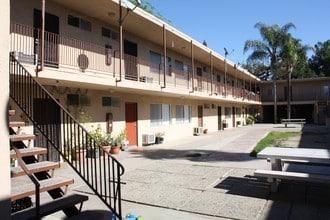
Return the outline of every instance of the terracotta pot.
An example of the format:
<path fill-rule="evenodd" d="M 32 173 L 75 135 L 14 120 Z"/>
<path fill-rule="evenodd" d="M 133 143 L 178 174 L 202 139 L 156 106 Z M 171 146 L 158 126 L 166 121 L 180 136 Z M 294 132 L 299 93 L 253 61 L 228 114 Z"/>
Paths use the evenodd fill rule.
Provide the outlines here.
<path fill-rule="evenodd" d="M 110 149 L 110 153 L 113 154 L 119 154 L 120 151 L 120 147 L 118 146 L 112 146 Z"/>
<path fill-rule="evenodd" d="M 73 149 L 72 152 L 72 159 L 75 160 L 82 160 L 85 156 L 86 158 L 86 150 L 79 150 Z"/>

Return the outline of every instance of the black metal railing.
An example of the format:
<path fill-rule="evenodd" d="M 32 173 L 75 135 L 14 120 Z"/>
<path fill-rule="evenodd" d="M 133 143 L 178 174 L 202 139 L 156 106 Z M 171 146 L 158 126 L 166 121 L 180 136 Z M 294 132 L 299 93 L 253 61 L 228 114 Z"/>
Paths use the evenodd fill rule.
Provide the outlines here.
<path fill-rule="evenodd" d="M 10 96 L 13 100 L 21 109 L 33 124 L 34 128 L 38 130 L 39 134 L 43 137 L 42 143 L 49 149 L 55 149 L 63 158 L 77 173 L 101 200 L 105 203 L 107 207 L 121 219 L 122 215 L 121 202 L 121 176 L 124 172 L 124 168 L 120 162 L 106 151 L 103 148 L 73 116 L 37 81 L 33 77 L 17 60 L 11 53 L 10 58 Z M 99 153 L 104 150 L 106 156 L 100 156 Z"/>

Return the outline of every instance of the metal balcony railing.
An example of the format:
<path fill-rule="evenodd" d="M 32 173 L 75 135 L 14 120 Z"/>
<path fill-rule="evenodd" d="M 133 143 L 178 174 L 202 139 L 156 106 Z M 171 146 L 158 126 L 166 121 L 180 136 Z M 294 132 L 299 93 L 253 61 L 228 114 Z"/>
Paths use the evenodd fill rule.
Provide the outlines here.
<path fill-rule="evenodd" d="M 241 93 L 242 88 L 234 87 L 228 84 L 225 88 L 224 82 L 220 82 L 214 75 L 212 79 L 211 73 L 204 73 L 200 76 L 196 75 L 192 78 L 192 72 L 190 68 L 183 70 L 176 69 L 169 65 L 167 67 L 164 81 L 164 66 L 160 63 L 155 63 L 132 55 L 124 54 L 122 67 L 123 71 L 122 80 L 136 81 L 143 83 L 152 83 L 167 87 L 218 95 L 222 97 L 239 98 L 245 100 L 260 101 L 259 93 L 252 96 L 245 95 Z M 43 54 L 44 58 L 44 65 L 48 67 L 75 69 L 82 72 L 91 72 L 94 74 L 100 74 L 115 78 L 119 78 L 119 50 L 113 50 L 108 46 L 102 46 L 95 43 L 87 42 L 70 37 L 49 32 L 45 32 L 45 37 Z M 15 23 L 11 23 L 11 51 L 16 53 L 17 58 L 21 62 L 37 65 L 41 65 L 41 30 L 28 26 Z"/>
<path fill-rule="evenodd" d="M 15 103 L 19 106 L 24 113 L 32 122 L 34 127 L 43 138 L 45 144 L 49 149 L 56 150 L 63 158 L 77 173 L 101 200 L 105 203 L 107 207 L 121 219 L 122 215 L 121 202 L 121 177 L 124 172 L 124 166 L 105 150 L 107 156 L 96 156 L 103 148 L 67 110 L 40 84 L 36 81 L 22 65 L 17 60 L 12 54 L 10 57 L 10 67 L 9 71 L 10 77 L 10 96 Z M 85 157 L 88 149 L 94 157 Z M 76 151 L 82 153 L 75 156 Z M 52 111 L 57 115 L 50 115 Z"/>

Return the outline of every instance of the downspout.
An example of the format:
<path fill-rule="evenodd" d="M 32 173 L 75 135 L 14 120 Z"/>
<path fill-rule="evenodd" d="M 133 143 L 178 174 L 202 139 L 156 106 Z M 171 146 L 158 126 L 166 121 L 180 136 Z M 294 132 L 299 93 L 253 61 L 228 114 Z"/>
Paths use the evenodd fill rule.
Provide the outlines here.
<path fill-rule="evenodd" d="M 193 45 L 193 41 L 191 39 L 191 58 L 192 74 L 192 90 L 188 93 L 194 93 L 194 78 L 195 74 L 194 59 Z"/>
<path fill-rule="evenodd" d="M 210 67 L 211 81 L 211 91 L 210 95 L 214 94 L 213 93 L 213 62 L 212 55 L 212 51 L 210 51 Z"/>
<path fill-rule="evenodd" d="M 161 89 L 167 88 L 166 87 L 166 79 L 167 63 L 167 58 L 166 41 L 166 28 L 164 23 L 163 28 L 163 60 L 164 58 L 163 65 L 163 82 L 164 80 L 162 87 L 161 85 Z"/>
<path fill-rule="evenodd" d="M 119 0 L 119 32 L 119 79 L 116 79 L 116 83 L 122 81 L 122 69 L 123 51 L 123 29 L 122 25 L 123 25 L 122 11 L 121 0 Z"/>

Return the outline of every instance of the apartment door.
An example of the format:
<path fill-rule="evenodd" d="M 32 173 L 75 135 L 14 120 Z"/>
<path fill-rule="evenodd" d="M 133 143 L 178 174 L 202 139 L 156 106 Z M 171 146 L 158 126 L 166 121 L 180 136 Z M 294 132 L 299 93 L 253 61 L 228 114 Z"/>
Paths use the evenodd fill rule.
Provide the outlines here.
<path fill-rule="evenodd" d="M 197 67 L 196 71 L 197 77 L 197 89 L 195 90 L 199 91 L 202 91 L 202 68 L 198 67 Z"/>
<path fill-rule="evenodd" d="M 204 106 L 200 105 L 198 107 L 198 127 L 203 127 L 203 107 Z"/>
<path fill-rule="evenodd" d="M 218 106 L 217 110 L 218 120 L 218 130 L 222 130 L 222 110 L 221 106 Z"/>
<path fill-rule="evenodd" d="M 58 47 L 59 41 L 58 37 L 59 31 L 59 18 L 58 16 L 47 13 L 45 13 L 45 32 L 44 53 L 44 57 L 45 65 L 49 66 L 58 67 L 59 56 L 58 51 Z M 34 26 L 35 30 L 34 32 L 35 48 L 35 52 L 38 56 L 38 62 L 40 62 L 41 48 L 41 40 L 42 18 L 42 13 L 39 9 L 34 9 Z"/>
<path fill-rule="evenodd" d="M 137 55 L 138 53 L 137 44 L 133 42 L 126 40 L 124 40 L 124 52 L 125 74 L 125 79 L 132 80 L 137 80 L 138 77 L 137 72 Z"/>
<path fill-rule="evenodd" d="M 236 113 L 236 108 L 234 107 L 232 107 L 232 127 L 236 127 L 235 123 L 236 117 L 235 119 Z"/>
<path fill-rule="evenodd" d="M 34 99 L 33 104 L 33 117 L 38 126 L 34 126 L 34 133 L 36 136 L 35 144 L 39 147 L 44 147 L 48 149 L 48 154 L 46 159 L 52 161 L 59 161 L 60 159 L 59 153 L 50 145 L 47 139 L 42 133 L 46 134 L 50 140 L 54 143 L 55 147 L 60 148 L 61 132 L 60 110 L 57 104 L 53 100 L 49 99 L 43 99 Z M 36 127 L 40 127 L 40 131 L 38 128 Z"/>
<path fill-rule="evenodd" d="M 137 103 L 125 103 L 125 112 L 126 124 L 127 138 L 129 142 L 129 146 L 137 146 L 137 123 Z"/>
<path fill-rule="evenodd" d="M 317 108 L 318 106 L 317 112 L 317 116 L 319 126 L 320 125 L 326 125 L 326 116 L 327 106 L 325 102 L 319 102 Z"/>

